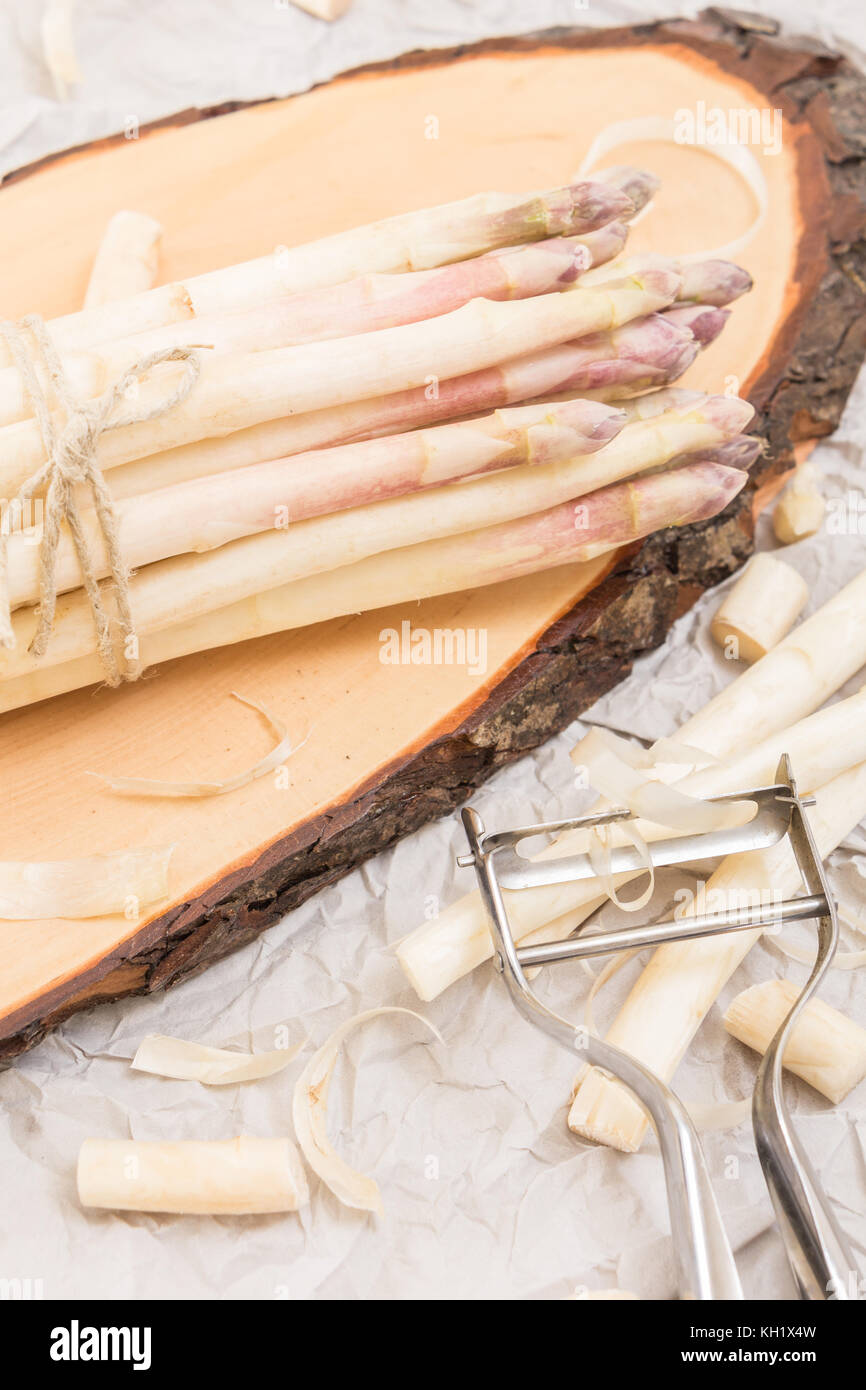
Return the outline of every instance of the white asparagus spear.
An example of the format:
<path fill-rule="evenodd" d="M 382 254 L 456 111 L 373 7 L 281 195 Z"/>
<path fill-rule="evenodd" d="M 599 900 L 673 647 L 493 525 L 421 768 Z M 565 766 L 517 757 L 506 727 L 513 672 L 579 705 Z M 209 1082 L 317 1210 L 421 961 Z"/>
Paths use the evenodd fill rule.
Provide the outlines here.
<path fill-rule="evenodd" d="M 480 414 L 507 405 L 530 400 L 548 400 L 561 393 L 586 395 L 605 376 L 633 381 L 635 371 L 662 380 L 685 369 L 697 349 L 691 334 L 669 324 L 662 313 L 633 320 L 613 332 L 592 335 L 523 356 L 489 368 L 384 397 L 373 398 L 302 415 L 287 415 L 216 439 L 210 438 L 146 457 L 112 470 L 107 481 L 115 498 L 137 495 L 171 484 L 296 453 L 413 429 L 460 417 Z M 631 401 L 622 404 L 635 419 L 648 413 L 635 410 Z M 701 400 L 701 392 L 686 393 L 692 401 Z"/>
<path fill-rule="evenodd" d="M 751 407 L 724 397 L 711 397 L 694 419 L 676 418 L 632 425 L 596 455 L 584 455 L 547 465 L 528 464 L 481 477 L 294 522 L 282 510 L 294 500 L 273 469 L 266 469 L 262 488 L 245 493 L 245 469 L 240 474 L 237 501 L 222 491 L 212 515 L 201 516 L 194 505 L 184 513 L 189 524 L 185 543 L 218 547 L 202 554 L 183 554 L 145 566 L 130 580 L 130 603 L 138 636 L 190 619 L 266 589 L 357 562 L 369 555 L 475 529 L 481 519 L 490 527 L 590 494 L 621 479 L 658 467 L 684 450 L 712 447 L 737 429 L 724 428 L 727 421 L 748 418 Z M 90 602 L 82 589 L 61 597 L 47 651 L 38 657 L 30 650 L 39 615 L 33 607 L 19 608 L 13 619 L 14 648 L 0 653 L 0 681 L 86 655 L 97 648 Z M 30 566 L 29 585 L 39 584 L 33 565 L 36 550 L 21 544 L 15 555 Z M 67 552 L 69 582 L 77 579 L 71 547 Z M 164 525 L 183 531 L 169 509 Z M 192 485 L 196 493 L 207 492 L 207 486 Z M 242 539 L 230 539 L 239 529 Z"/>
<path fill-rule="evenodd" d="M 377 555 L 352 565 L 260 593 L 184 624 L 144 637 L 141 646 L 141 662 L 145 667 L 181 656 L 363 611 L 513 579 L 543 569 L 586 560 L 666 526 L 688 524 L 717 514 L 744 484 L 745 474 L 716 465 L 695 464 L 592 493 L 580 503 L 581 528 L 575 528 L 575 507 L 571 503 L 512 522 Z M 37 671 L 19 679 L 0 683 L 0 711 L 9 710 L 99 681 L 103 675 L 99 660 L 92 656 Z"/>
<path fill-rule="evenodd" d="M 111 218 L 96 255 L 84 299 L 85 310 L 146 291 L 153 287 L 156 281 L 159 250 L 163 229 L 157 220 L 141 212 L 122 209 Z"/>
<path fill-rule="evenodd" d="M 607 1040 L 641 1061 L 665 1082 L 671 1079 L 706 1014 L 738 965 L 763 933 L 757 929 L 663 945 L 654 952 L 607 1035 Z M 650 1121 L 633 1096 L 619 1082 L 590 1067 L 578 1081 L 569 1115 L 569 1127 L 578 1134 L 628 1152 L 637 1151 Z M 706 897 L 711 903 L 741 903 L 749 896 L 770 890 L 784 898 L 801 891 L 801 875 L 787 838 L 772 849 L 727 857 L 707 882 Z M 816 804 L 806 811 L 822 858 L 826 858 L 866 815 L 866 762 L 862 762 L 815 790 Z"/>
<path fill-rule="evenodd" d="M 99 343 L 200 315 L 231 312 L 267 302 L 274 297 L 337 284 L 367 273 L 389 273 L 425 269 L 464 260 L 497 247 L 592 231 L 634 212 L 634 203 L 616 188 L 602 183 L 583 182 L 534 195 L 485 193 L 424 210 L 402 214 L 292 248 L 278 247 L 266 256 L 213 271 L 92 310 L 84 310 L 50 321 L 48 328 L 59 352 L 77 352 Z M 0 367 L 13 364 L 6 344 L 0 340 Z"/>
<path fill-rule="evenodd" d="M 82 1143 L 78 1158 L 77 1181 L 79 1199 L 84 1207 L 186 1214 L 243 1215 L 296 1211 L 309 1200 L 307 1181 L 299 1153 L 290 1139 L 241 1136 L 225 1141 L 145 1141 L 88 1139 Z"/>
<path fill-rule="evenodd" d="M 752 558 L 737 581 L 725 596 L 710 624 L 710 635 L 730 659 L 740 659 L 751 663 L 761 658 L 787 634 L 808 601 L 809 590 L 801 575 L 789 565 L 766 552 L 761 552 Z"/>
<path fill-rule="evenodd" d="M 630 425 L 620 442 L 611 437 L 622 426 L 614 413 L 605 416 L 608 442 L 588 442 L 579 427 L 589 414 L 609 409 L 580 401 L 518 408 L 478 421 L 301 455 L 199 480 L 117 503 L 121 549 L 128 566 L 138 566 L 191 552 L 204 552 L 259 533 L 281 531 L 246 551 L 250 588 L 225 598 L 225 579 L 240 582 L 242 552 L 233 548 L 191 577 L 213 608 L 262 588 L 272 555 L 279 567 L 277 584 L 349 563 L 372 553 L 476 528 L 481 517 L 490 525 L 551 506 L 661 465 L 676 455 L 716 447 L 748 423 L 752 407 L 725 397 L 707 397 L 699 409 Z M 9 538 L 9 595 L 13 606 L 34 602 L 39 594 L 39 552 L 26 533 Z M 58 546 L 57 585 L 61 592 L 81 585 L 80 565 L 69 533 Z M 98 576 L 110 573 L 99 526 L 91 511 L 82 519 Z M 167 625 L 161 620 L 145 626 L 149 570 L 132 581 L 140 632 Z M 434 484 L 496 469 L 496 477 L 432 489 Z M 172 599 L 172 622 L 193 616 L 204 608 L 180 612 Z M 92 631 L 87 608 L 79 604 L 82 629 Z M 169 583 L 176 594 L 185 582 L 180 571 Z M 57 629 L 74 621 L 67 607 Z M 302 522 L 328 512 L 315 527 Z M 601 449 L 595 464 L 589 455 Z"/>
<path fill-rule="evenodd" d="M 418 321 L 451 311 L 477 297 L 499 301 L 526 298 L 557 291 L 571 284 L 590 261 L 592 253 L 580 238 L 558 238 L 518 248 L 509 248 L 443 268 L 400 275 L 367 276 L 340 285 L 300 294 L 275 297 L 267 303 L 231 313 L 210 315 L 168 325 L 60 357 L 72 397 L 82 401 L 100 394 L 146 354 L 174 347 L 204 345 L 216 352 L 250 352 L 351 336 Z M 0 370 L 0 426 L 33 416 L 32 406 L 19 370 L 12 367 Z"/>
<path fill-rule="evenodd" d="M 188 397 L 164 416 L 104 433 L 98 444 L 98 462 L 103 469 L 208 436 L 217 436 L 285 414 L 287 409 L 300 413 L 423 386 L 501 363 L 516 355 L 614 327 L 672 303 L 680 278 L 666 271 L 650 271 L 644 281 L 626 281 L 593 291 L 543 295 L 529 300 L 500 303 L 479 299 L 436 318 L 354 337 L 251 353 L 205 356 L 199 380 Z M 44 460 L 43 446 L 35 420 L 26 420 L 0 429 L 0 496 L 11 498 Z M 140 408 L 150 406 L 175 389 L 185 368 L 163 363 L 140 390 Z"/>
<path fill-rule="evenodd" d="M 700 748 L 719 759 L 743 753 L 816 710 L 866 663 L 866 569 L 768 654 L 742 674 L 678 731 L 677 739 L 687 746 Z M 420 998 L 430 1000 L 492 955 L 486 914 L 476 891 L 463 897 L 442 912 L 437 920 L 422 924 L 401 942 L 396 954 Z M 567 884 L 506 894 L 515 936 L 519 940 L 569 911 L 575 928 L 604 898 L 583 885 Z M 587 851 L 586 836 L 561 836 L 540 858 Z M 757 785 L 756 768 L 743 765 L 744 785 Z M 701 795 L 712 795 L 703 781 Z"/>
<path fill-rule="evenodd" d="M 837 1104 L 866 1076 L 866 1030 L 817 997 L 806 1004 L 795 1025 L 782 1059 L 786 1068 Z M 723 1024 L 730 1035 L 763 1055 L 803 988 L 787 979 L 772 979 L 752 986 L 735 997 L 724 1014 Z"/>
<path fill-rule="evenodd" d="M 533 467 L 586 456 L 609 443 L 622 428 L 622 414 L 609 407 L 579 400 L 502 410 L 482 419 L 315 451 L 199 479 L 117 502 L 116 517 L 121 548 L 127 566 L 136 567 L 185 553 L 205 551 L 239 538 L 307 519 L 434 487 L 465 477 L 527 464 Z M 8 544 L 8 585 L 12 607 L 36 601 L 39 595 L 40 560 L 34 531 L 12 534 Z M 55 575 L 58 593 L 81 585 L 80 565 L 70 532 L 64 527 L 58 544 Z M 110 573 L 101 529 L 91 509 L 82 514 L 82 526 L 97 578 Z M 683 432 L 693 446 L 688 427 Z M 638 433 L 647 426 L 632 426 Z"/>

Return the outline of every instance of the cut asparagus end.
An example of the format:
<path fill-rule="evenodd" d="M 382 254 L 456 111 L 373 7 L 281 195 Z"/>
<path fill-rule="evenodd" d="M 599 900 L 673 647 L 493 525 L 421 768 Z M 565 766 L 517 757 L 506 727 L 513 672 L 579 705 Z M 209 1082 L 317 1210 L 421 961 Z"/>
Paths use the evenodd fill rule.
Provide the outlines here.
<path fill-rule="evenodd" d="M 773 528 L 776 538 L 784 545 L 793 544 L 816 533 L 822 526 L 826 511 L 826 502 L 818 487 L 819 476 L 813 465 L 806 463 L 799 468 L 782 493 L 773 513 Z"/>
<path fill-rule="evenodd" d="M 813 999 L 806 1004 L 795 1025 L 782 1059 L 784 1067 L 819 1091 L 836 1105 L 866 1076 L 866 1030 L 820 999 Z M 761 982 L 737 995 L 724 1015 L 723 1022 L 728 1033 L 749 1047 L 763 1054 L 801 993 L 801 987 L 786 979 Z"/>
<path fill-rule="evenodd" d="M 766 552 L 761 552 L 753 557 L 735 584 L 726 594 L 711 622 L 710 631 L 713 640 L 730 656 L 751 663 L 763 657 L 786 636 L 808 601 L 809 590 L 802 576 L 789 565 Z"/>

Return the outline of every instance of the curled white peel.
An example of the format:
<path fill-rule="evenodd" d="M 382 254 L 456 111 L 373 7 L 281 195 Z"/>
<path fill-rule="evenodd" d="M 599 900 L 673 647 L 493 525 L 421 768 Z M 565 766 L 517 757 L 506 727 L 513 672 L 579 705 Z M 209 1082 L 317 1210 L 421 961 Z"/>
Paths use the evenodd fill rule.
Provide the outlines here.
<path fill-rule="evenodd" d="M 590 783 L 615 806 L 625 806 L 636 816 L 661 826 L 693 833 L 703 833 L 742 822 L 744 810 L 754 803 L 708 802 L 686 794 L 675 787 L 656 780 L 653 770 L 655 759 L 651 752 L 639 749 L 608 731 L 595 727 L 572 750 L 572 761 L 585 768 Z M 625 834 L 629 823 L 623 822 L 616 827 Z"/>
<path fill-rule="evenodd" d="M 251 1054 L 230 1051 L 164 1035 L 149 1035 L 142 1040 L 131 1063 L 132 1069 L 171 1079 L 194 1080 L 206 1085 L 229 1085 L 259 1079 L 280 1072 L 300 1052 L 303 1042 L 289 1048 Z"/>
<path fill-rule="evenodd" d="M 83 919 L 122 913 L 135 921 L 140 908 L 168 897 L 168 868 L 174 846 L 92 856 L 73 860 L 45 861 L 0 861 L 0 920 L 36 920 L 52 918 Z"/>
<path fill-rule="evenodd" d="M 784 956 L 798 963 L 810 965 L 814 963 L 816 952 L 815 947 L 804 947 L 787 936 L 779 934 L 775 935 L 767 933 L 769 940 Z M 851 951 L 835 951 L 830 968 L 843 971 L 855 970 L 866 964 L 866 949 Z"/>
<path fill-rule="evenodd" d="M 379 1187 L 373 1179 L 354 1170 L 337 1155 L 327 1136 L 327 1100 L 330 1084 L 343 1040 L 361 1024 L 386 1014 L 405 1014 L 423 1023 L 439 1041 L 443 1040 L 437 1029 L 421 1015 L 411 1010 L 394 1006 L 385 1006 L 358 1013 L 338 1027 L 312 1057 L 296 1083 L 293 1095 L 293 1119 L 297 1142 L 308 1164 L 341 1202 L 348 1207 L 382 1214 L 383 1209 Z"/>
<path fill-rule="evenodd" d="M 757 213 L 750 225 L 737 237 L 722 246 L 694 253 L 681 254 L 675 259 L 685 262 L 714 258 L 727 258 L 743 249 L 754 237 L 765 221 L 769 203 L 768 184 L 759 162 L 745 145 L 734 143 L 724 145 L 712 144 L 704 140 L 684 141 L 678 138 L 678 127 L 673 119 L 646 115 L 608 125 L 595 137 L 578 171 L 579 176 L 589 175 L 601 160 L 613 150 L 627 143 L 641 141 L 693 145 L 730 166 L 748 186 L 757 203 Z M 652 200 L 631 220 L 632 226 L 647 213 L 652 204 Z"/>
<path fill-rule="evenodd" d="M 249 768 L 233 777 L 219 781 L 175 782 L 153 779 L 107 776 L 92 772 L 87 775 L 97 778 L 111 790 L 121 793 L 148 797 L 183 798 L 209 797 L 234 791 L 265 775 L 278 767 L 305 743 L 306 739 L 294 747 L 285 725 L 258 701 L 230 692 L 233 698 L 259 712 L 266 721 L 278 742 L 270 752 Z"/>
<path fill-rule="evenodd" d="M 631 821 L 620 822 L 618 827 L 623 836 L 631 842 L 641 855 L 644 867 L 648 876 L 646 887 L 640 895 L 630 900 L 623 900 L 618 896 L 611 866 L 611 825 L 593 827 L 588 838 L 588 858 L 604 892 L 613 904 L 627 912 L 634 912 L 647 905 L 653 894 L 655 886 L 655 871 L 648 845 Z"/>

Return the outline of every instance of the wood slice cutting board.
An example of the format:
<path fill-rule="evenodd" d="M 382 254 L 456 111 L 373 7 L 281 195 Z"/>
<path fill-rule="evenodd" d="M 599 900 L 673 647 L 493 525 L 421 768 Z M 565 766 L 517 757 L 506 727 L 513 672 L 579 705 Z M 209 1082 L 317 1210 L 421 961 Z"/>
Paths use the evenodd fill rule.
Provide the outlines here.
<path fill-rule="evenodd" d="M 170 899 L 138 920 L 0 922 L 0 1057 L 12 1057 L 78 1007 L 175 982 L 235 947 L 395 838 L 458 805 L 489 773 L 561 728 L 627 672 L 635 654 L 659 642 L 676 614 L 748 557 L 754 507 L 800 446 L 833 429 L 863 354 L 863 230 L 866 195 L 862 125 L 866 83 L 842 58 L 812 44 L 781 43 L 769 24 L 710 12 L 698 21 L 609 31 L 563 31 L 404 58 L 346 75 L 294 99 L 182 115 L 18 171 L 0 189 L 0 313 L 57 315 L 79 307 L 95 248 L 109 215 L 124 205 L 154 214 L 166 227 L 162 275 L 172 280 L 392 214 L 487 189 L 522 190 L 565 182 L 579 167 L 595 135 L 610 122 L 686 109 L 779 108 L 785 116 L 780 152 L 753 150 L 768 182 L 770 213 L 741 258 L 757 282 L 721 337 L 690 371 L 683 384 L 716 391 L 738 389 L 755 403 L 770 452 L 753 489 L 712 523 L 660 536 L 605 561 L 570 567 L 503 585 L 353 617 L 168 664 L 135 686 L 83 691 L 0 717 L 0 858 L 13 860 L 67 858 L 137 846 L 175 844 Z M 647 164 L 664 179 L 657 205 L 633 232 L 630 247 L 677 253 L 715 247 L 736 237 L 754 217 L 752 195 L 732 171 L 696 147 L 643 143 L 619 148 L 607 161 Z M 307 742 L 291 762 L 288 787 L 266 778 L 228 796 L 197 802 L 134 800 L 99 790 L 87 770 L 176 779 L 230 776 L 266 752 L 270 738 L 255 713 L 229 699 L 232 690 L 265 703 Z M 485 629 L 488 667 L 383 665 L 379 633 L 408 619 L 417 627 Z"/>

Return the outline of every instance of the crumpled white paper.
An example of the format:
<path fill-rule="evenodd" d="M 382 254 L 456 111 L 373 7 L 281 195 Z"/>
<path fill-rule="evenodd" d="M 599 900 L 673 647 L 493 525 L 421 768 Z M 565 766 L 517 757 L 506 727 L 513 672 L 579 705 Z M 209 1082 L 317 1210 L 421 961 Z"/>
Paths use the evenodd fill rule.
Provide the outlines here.
<path fill-rule="evenodd" d="M 0 1278 L 38 1280 L 46 1298 L 561 1298 L 577 1289 L 618 1285 L 648 1298 L 670 1298 L 674 1283 L 661 1164 L 653 1136 L 638 1155 L 627 1156 L 577 1141 L 564 1124 L 574 1060 L 517 1016 L 489 966 L 460 983 L 431 1005 L 419 1005 L 392 956 L 392 946 L 438 902 L 443 906 L 475 885 L 472 874 L 453 865 L 465 842 L 455 817 L 423 829 L 315 898 L 249 946 L 169 994 L 110 1005 L 74 1018 L 0 1077 Z M 63 108 L 42 100 L 48 91 L 33 44 L 35 6 L 22 0 L 5 8 L 0 80 L 9 105 L 0 114 L 0 168 L 11 168 L 52 148 L 118 128 L 134 95 L 143 120 L 188 104 L 290 90 L 360 61 L 409 48 L 552 24 L 625 22 L 679 9 L 679 5 L 496 3 L 360 0 L 346 21 L 330 28 L 279 4 L 266 26 L 285 25 L 293 40 L 277 50 L 250 33 L 248 6 L 186 3 L 182 26 L 169 5 L 79 7 L 82 68 L 114 85 L 88 89 Z M 383 1017 L 351 1040 L 331 1088 L 331 1132 L 342 1155 L 379 1181 L 386 1207 L 383 1220 L 346 1210 L 313 1179 L 311 1206 L 301 1214 L 227 1219 L 83 1211 L 77 1202 L 73 1169 L 84 1137 L 221 1139 L 242 1132 L 264 1135 L 291 1133 L 291 1086 L 313 1049 L 351 1013 L 383 1003 L 418 1007 L 443 1033 L 448 1047 L 431 1042 L 410 1018 Z M 701 601 L 621 686 L 586 717 L 646 737 L 670 734 L 734 674 L 706 635 L 717 592 Z M 750 1298 L 795 1296 L 747 1124 L 734 1131 L 704 1136 L 711 1173 Z M 788 1081 L 797 1126 L 856 1245 L 866 1242 L 866 1086 L 835 1109 L 801 1083 Z M 245 1086 L 215 1089 L 131 1072 L 128 1064 L 145 1033 L 171 1034 L 218 1046 L 273 1048 L 277 1027 L 309 1043 L 285 1073 Z M 806 975 L 768 944 L 756 946 L 701 1029 L 674 1085 L 685 1100 L 733 1099 L 748 1094 L 755 1058 L 723 1032 L 720 1015 L 731 994 L 773 974 Z M 499 774 L 473 799 L 490 826 L 580 813 L 589 797 L 575 791 L 568 752 L 583 730 L 577 723 L 530 758 Z M 866 565 L 866 536 L 823 535 L 783 552 L 810 582 L 813 608 Z M 838 433 L 815 453 L 830 496 L 863 491 L 866 383 L 862 378 Z M 850 0 L 822 7 L 821 31 L 811 6 L 764 4 L 802 30 L 862 39 L 859 5 Z M 580 1016 L 590 983 L 577 964 L 546 972 L 536 986 L 558 1009 Z M 842 893 L 866 895 L 866 836 L 861 830 L 833 861 Z M 835 973 L 822 996 L 866 1024 L 866 986 L 861 972 Z M 596 1015 L 606 1025 L 640 967 L 634 960 L 600 994 Z M 666 880 L 653 905 L 663 911 L 677 880 Z"/>

